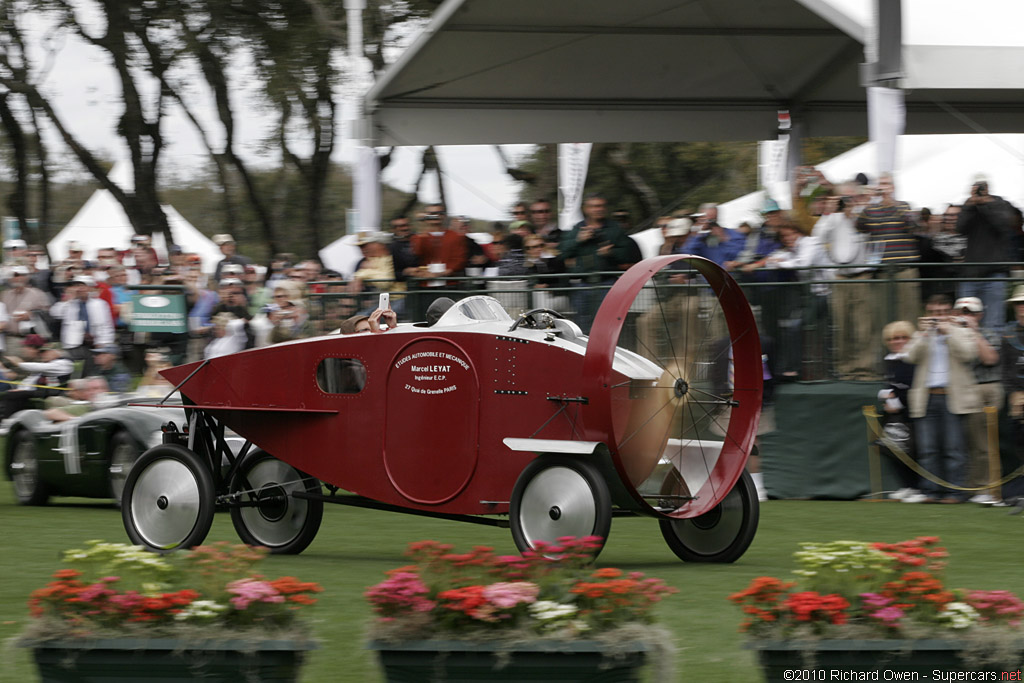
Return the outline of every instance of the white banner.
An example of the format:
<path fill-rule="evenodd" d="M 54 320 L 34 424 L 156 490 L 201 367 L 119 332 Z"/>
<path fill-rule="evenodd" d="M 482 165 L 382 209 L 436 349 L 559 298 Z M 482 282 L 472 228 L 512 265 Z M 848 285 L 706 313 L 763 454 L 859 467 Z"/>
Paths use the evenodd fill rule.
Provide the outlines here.
<path fill-rule="evenodd" d="M 780 134 L 778 140 L 768 140 L 759 142 L 759 187 L 768 188 L 779 182 L 787 181 L 787 153 L 789 138 L 789 134 Z"/>
<path fill-rule="evenodd" d="M 875 144 L 877 159 L 877 173 L 892 173 L 896 167 L 896 152 L 897 138 L 904 133 L 906 116 L 903 91 L 899 89 L 876 87 L 867 87 L 869 140 Z"/>
<path fill-rule="evenodd" d="M 560 201 L 559 212 L 559 226 L 561 230 L 568 230 L 583 219 L 581 207 L 592 145 L 591 143 L 559 143 L 558 151 L 559 197 Z"/>

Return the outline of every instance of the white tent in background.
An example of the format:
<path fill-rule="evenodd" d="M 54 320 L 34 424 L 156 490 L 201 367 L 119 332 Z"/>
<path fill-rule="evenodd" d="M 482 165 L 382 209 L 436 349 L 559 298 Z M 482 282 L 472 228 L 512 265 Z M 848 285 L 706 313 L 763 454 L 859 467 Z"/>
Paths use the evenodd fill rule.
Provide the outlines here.
<path fill-rule="evenodd" d="M 915 209 L 925 207 L 939 213 L 950 203 L 962 203 L 968 196 L 970 188 L 978 174 L 984 174 L 988 180 L 991 193 L 1001 196 L 1015 206 L 1024 209 L 1024 134 L 899 135 L 897 146 L 897 169 L 894 174 L 897 198 L 907 202 Z M 876 179 L 869 173 L 875 166 L 874 143 L 865 143 L 817 166 L 831 182 L 841 182 L 853 179 L 857 173 L 866 173 L 873 183 Z M 719 205 L 719 223 L 733 229 L 745 221 L 759 225 L 766 200 L 766 190 L 760 190 Z M 655 256 L 662 242 L 659 230 L 653 228 L 631 236 L 638 242 L 645 257 Z M 767 192 L 782 208 L 791 208 L 789 182 L 773 183 Z"/>
<path fill-rule="evenodd" d="M 68 243 L 75 240 L 83 245 L 85 259 L 95 259 L 97 249 L 111 247 L 121 250 L 130 247 L 130 240 L 135 231 L 122 207 L 108 190 L 100 189 L 95 192 L 69 222 L 48 244 L 50 257 L 58 262 L 68 256 Z M 224 257 L 216 245 L 169 205 L 163 205 L 174 243 L 181 246 L 184 251 L 201 255 L 204 272 L 212 272 L 218 261 Z M 112 170 L 110 176 L 115 183 L 130 192 L 133 186 L 129 164 L 120 161 Z M 153 235 L 153 246 L 163 259 L 168 255 L 163 233 Z"/>

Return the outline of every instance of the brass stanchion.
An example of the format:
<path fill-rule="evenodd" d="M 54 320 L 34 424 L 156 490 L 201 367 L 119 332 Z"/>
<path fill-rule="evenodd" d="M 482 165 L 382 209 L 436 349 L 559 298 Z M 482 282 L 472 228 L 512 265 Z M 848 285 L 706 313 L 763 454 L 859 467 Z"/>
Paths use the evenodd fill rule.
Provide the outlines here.
<path fill-rule="evenodd" d="M 992 406 L 987 406 L 983 409 L 986 415 L 987 431 L 988 469 L 988 481 L 993 482 L 994 486 L 988 489 L 987 493 L 996 501 L 1002 500 L 1000 479 L 1001 471 L 1001 462 L 999 449 L 998 428 L 998 409 Z"/>
<path fill-rule="evenodd" d="M 869 463 L 869 476 L 871 491 L 869 495 L 869 500 L 876 502 L 884 499 L 882 491 L 881 468 L 881 458 L 877 442 L 872 427 L 871 422 L 867 420 L 867 432 Z M 879 415 L 876 411 L 874 406 L 869 405 L 862 408 L 864 415 L 877 419 Z"/>

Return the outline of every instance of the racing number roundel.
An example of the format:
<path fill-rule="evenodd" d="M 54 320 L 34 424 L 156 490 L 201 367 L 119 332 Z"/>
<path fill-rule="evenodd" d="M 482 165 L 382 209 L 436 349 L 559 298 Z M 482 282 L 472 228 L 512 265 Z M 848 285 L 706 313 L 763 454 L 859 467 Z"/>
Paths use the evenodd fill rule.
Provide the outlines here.
<path fill-rule="evenodd" d="M 442 339 L 422 339 L 405 346 L 395 357 L 389 367 L 384 462 L 391 482 L 401 494 L 411 501 L 422 504 L 439 504 L 454 498 L 469 482 L 477 463 L 478 407 L 479 388 L 476 373 L 466 354 L 456 345 Z"/>

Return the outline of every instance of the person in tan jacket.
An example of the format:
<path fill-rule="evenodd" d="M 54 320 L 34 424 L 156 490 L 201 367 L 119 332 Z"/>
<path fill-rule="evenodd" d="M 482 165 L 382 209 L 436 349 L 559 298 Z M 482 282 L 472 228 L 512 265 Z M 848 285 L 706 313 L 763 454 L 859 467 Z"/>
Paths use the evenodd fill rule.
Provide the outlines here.
<path fill-rule="evenodd" d="M 911 416 L 914 420 L 919 465 L 934 478 L 941 479 L 955 486 L 965 486 L 967 451 L 965 416 L 981 410 L 973 368 L 978 352 L 977 333 L 953 315 L 952 301 L 945 295 L 935 295 L 927 300 L 925 316 L 918 319 L 918 328 L 905 348 L 906 361 L 916 366 L 908 398 Z M 928 502 L 961 503 L 966 499 L 965 492 L 938 484 L 929 478 L 923 478 L 920 487 Z"/>

